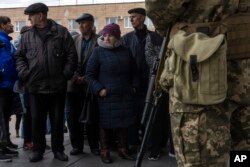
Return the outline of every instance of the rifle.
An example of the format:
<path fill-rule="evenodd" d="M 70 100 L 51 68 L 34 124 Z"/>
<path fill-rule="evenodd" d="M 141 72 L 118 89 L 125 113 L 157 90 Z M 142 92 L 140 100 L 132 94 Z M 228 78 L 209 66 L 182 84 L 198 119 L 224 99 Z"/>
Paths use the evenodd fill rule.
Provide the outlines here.
<path fill-rule="evenodd" d="M 159 70 L 164 68 L 159 68 L 165 65 L 163 60 L 164 56 L 167 47 L 166 45 L 169 41 L 170 31 L 172 26 L 170 25 L 167 30 L 167 32 L 163 40 L 160 52 L 157 58 L 154 63 L 153 67 L 150 73 L 150 77 L 149 84 L 146 96 L 145 103 L 142 120 L 141 121 L 141 126 L 142 126 L 140 131 L 139 134 L 143 135 L 142 141 L 138 152 L 134 167 L 140 167 L 142 162 L 143 156 L 144 156 L 145 146 L 153 125 L 155 117 L 157 113 L 157 106 L 159 102 L 160 98 L 162 94 L 161 90 L 156 81 L 159 77 L 161 72 Z M 144 134 L 142 132 L 145 126 L 146 126 Z"/>

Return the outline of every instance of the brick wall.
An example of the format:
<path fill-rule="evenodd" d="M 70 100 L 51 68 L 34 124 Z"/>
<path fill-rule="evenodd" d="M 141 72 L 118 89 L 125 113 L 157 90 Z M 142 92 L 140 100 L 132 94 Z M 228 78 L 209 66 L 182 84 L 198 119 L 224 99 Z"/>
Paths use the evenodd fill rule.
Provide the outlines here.
<path fill-rule="evenodd" d="M 60 6 L 50 6 L 49 8 L 48 17 L 55 20 L 60 20 L 61 24 L 66 27 L 69 28 L 68 23 L 69 25 L 68 20 L 71 19 L 75 19 L 82 13 L 91 13 L 94 17 L 98 19 L 98 23 L 97 32 L 99 31 L 105 26 L 106 22 L 106 17 L 116 17 L 120 16 L 118 20 L 118 23 L 120 26 L 122 34 L 124 34 L 133 30 L 133 28 L 124 28 L 124 17 L 129 16 L 127 12 L 129 9 L 137 7 L 145 7 L 145 3 L 143 2 L 134 2 L 132 3 L 122 3 L 104 4 L 82 5 Z M 26 21 L 26 24 L 29 25 L 28 17 L 27 16 L 23 14 L 24 8 L 11 8 L 9 9 L 0 9 L 0 15 L 4 15 L 10 17 L 13 25 L 15 26 L 15 21 Z M 14 40 L 19 34 L 19 32 L 15 32 L 11 34 L 10 34 L 13 38 Z"/>

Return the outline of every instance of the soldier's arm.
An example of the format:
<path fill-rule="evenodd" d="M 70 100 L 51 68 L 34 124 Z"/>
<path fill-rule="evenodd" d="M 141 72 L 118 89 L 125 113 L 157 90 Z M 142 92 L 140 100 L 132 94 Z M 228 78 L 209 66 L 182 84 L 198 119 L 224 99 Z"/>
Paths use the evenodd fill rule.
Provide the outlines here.
<path fill-rule="evenodd" d="M 145 4 L 147 13 L 147 15 L 152 21 L 157 31 L 162 35 L 166 34 L 166 30 L 169 24 L 176 21 L 186 10 L 189 4 L 190 5 L 193 0 L 145 0 Z"/>

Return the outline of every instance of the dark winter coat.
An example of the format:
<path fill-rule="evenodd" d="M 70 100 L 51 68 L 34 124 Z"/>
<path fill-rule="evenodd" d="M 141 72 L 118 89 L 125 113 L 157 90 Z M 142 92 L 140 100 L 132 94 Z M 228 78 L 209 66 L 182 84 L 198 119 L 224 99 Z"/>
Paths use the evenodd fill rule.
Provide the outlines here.
<path fill-rule="evenodd" d="M 39 35 L 35 27 L 32 28 L 24 33 L 21 38 L 21 45 L 17 48 L 16 57 L 16 67 L 18 72 L 18 76 L 25 82 L 29 93 L 55 93 L 66 92 L 67 84 L 67 80 L 71 78 L 76 68 L 77 62 L 77 55 L 76 50 L 73 39 L 65 27 L 62 27 L 52 20 L 50 20 L 51 24 L 49 31 L 46 35 L 44 42 Z"/>
<path fill-rule="evenodd" d="M 146 61 L 145 56 L 145 52 L 146 38 L 152 33 L 154 32 L 147 30 L 146 26 L 145 25 L 144 29 L 144 33 L 140 33 L 143 32 L 143 31 L 135 30 L 126 34 L 122 37 L 124 42 L 124 45 L 130 49 L 134 58 L 135 59 L 138 70 L 139 76 L 138 77 L 140 87 L 139 88 L 137 93 L 143 97 L 145 96 L 147 91 L 148 85 L 148 81 L 150 70 L 149 72 L 149 67 Z"/>
<path fill-rule="evenodd" d="M 100 46 L 95 48 L 88 62 L 86 72 L 87 79 L 93 91 L 99 98 L 98 99 L 100 111 L 100 126 L 103 128 L 114 128 L 127 127 L 134 123 L 135 119 L 134 104 L 134 92 L 133 87 L 136 87 L 135 72 L 135 65 L 134 61 L 130 52 L 126 47 L 122 46 L 112 49 L 107 49 Z M 98 92 L 104 88 L 107 90 L 107 97 L 100 97 Z"/>

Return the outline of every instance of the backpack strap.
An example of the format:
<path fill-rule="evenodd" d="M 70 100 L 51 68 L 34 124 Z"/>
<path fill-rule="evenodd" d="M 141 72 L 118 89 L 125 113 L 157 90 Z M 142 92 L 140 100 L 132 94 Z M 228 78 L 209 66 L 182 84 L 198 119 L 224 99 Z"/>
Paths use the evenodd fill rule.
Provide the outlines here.
<path fill-rule="evenodd" d="M 239 59 L 250 58 L 250 12 L 248 13 L 238 13 L 226 19 L 223 23 L 226 28 L 227 31 L 226 31 L 228 46 L 227 58 L 228 60 L 235 59 Z"/>
<path fill-rule="evenodd" d="M 175 24 L 172 29 L 170 35 L 171 39 L 179 30 L 183 30 L 184 31 L 189 35 L 196 32 L 200 32 L 205 34 L 209 36 L 210 37 L 214 37 L 218 35 L 218 34 L 225 33 L 226 30 L 222 29 L 221 28 L 221 22 L 216 22 L 198 23 L 192 23 L 194 24 L 179 22 Z"/>

